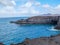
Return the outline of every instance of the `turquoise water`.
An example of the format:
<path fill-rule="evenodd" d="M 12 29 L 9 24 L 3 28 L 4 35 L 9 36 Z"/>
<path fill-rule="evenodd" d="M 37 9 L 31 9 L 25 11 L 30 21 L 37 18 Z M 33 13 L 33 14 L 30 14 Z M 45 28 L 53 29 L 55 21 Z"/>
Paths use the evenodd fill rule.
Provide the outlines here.
<path fill-rule="evenodd" d="M 17 24 L 12 24 L 12 23 L 10 23 L 10 21 L 16 21 L 16 20 L 23 19 L 23 18 L 0 18 L 0 42 L 3 42 L 5 45 L 8 45 L 12 43 L 18 43 L 24 41 L 24 39 L 28 38 L 33 39 L 33 38 L 39 38 L 39 37 L 48 37 L 52 35 L 56 35 L 60 33 L 60 31 L 54 31 L 50 29 L 53 27 L 53 25 L 48 25 L 46 24 L 46 25 L 42 25 L 41 23 L 40 25 L 36 24 L 36 25 L 17 25 Z M 25 18 L 24 19 L 25 19 Z"/>

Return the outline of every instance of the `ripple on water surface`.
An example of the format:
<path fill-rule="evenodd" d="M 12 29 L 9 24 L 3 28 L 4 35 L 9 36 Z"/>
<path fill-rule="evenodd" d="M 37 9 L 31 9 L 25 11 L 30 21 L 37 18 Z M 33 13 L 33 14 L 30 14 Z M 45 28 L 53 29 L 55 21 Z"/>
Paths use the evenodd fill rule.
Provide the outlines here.
<path fill-rule="evenodd" d="M 47 37 L 51 35 L 55 35 L 59 33 L 59 31 L 51 31 L 51 29 L 50 28 L 54 25 L 18 25 L 9 23 L 9 21 L 14 20 L 16 19 L 14 18 L 10 19 L 10 18 L 6 19 L 1 19 L 0 22 L 0 42 L 3 42 L 4 44 L 9 45 L 11 43 L 17 43 L 21 42 L 26 38 L 32 38 L 30 39 L 34 38 L 45 37 L 46 36 Z M 19 18 L 18 17 L 18 19 L 19 19 Z M 1 21 L 2 20 L 4 21 Z"/>

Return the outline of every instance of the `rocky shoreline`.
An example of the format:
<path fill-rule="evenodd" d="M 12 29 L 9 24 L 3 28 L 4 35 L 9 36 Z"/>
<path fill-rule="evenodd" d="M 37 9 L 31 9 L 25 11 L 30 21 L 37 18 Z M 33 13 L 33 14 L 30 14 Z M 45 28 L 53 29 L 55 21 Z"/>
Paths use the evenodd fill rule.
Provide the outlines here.
<path fill-rule="evenodd" d="M 26 18 L 28 19 L 23 19 L 15 21 L 11 21 L 11 23 L 22 24 L 55 24 L 55 29 L 56 29 L 60 30 L 60 16 L 33 16 L 35 17 Z M 13 45 L 60 45 L 60 34 L 56 35 L 48 37 L 43 37 L 32 39 L 26 38 L 23 42 L 15 44 L 14 44 L 13 43 L 9 45 Z"/>
<path fill-rule="evenodd" d="M 56 35 L 54 36 L 48 37 L 44 37 L 32 39 L 26 38 L 24 42 L 16 44 L 10 44 L 13 45 L 60 45 L 60 35 Z"/>
<path fill-rule="evenodd" d="M 58 21 L 59 16 L 33 16 L 35 17 L 26 18 L 28 19 L 23 19 L 15 21 L 11 21 L 11 23 L 22 24 L 50 24 L 54 23 Z"/>
<path fill-rule="evenodd" d="M 43 37 L 32 39 L 26 38 L 22 43 L 12 44 L 9 45 L 60 45 L 60 34 L 57 35 L 48 37 Z M 0 45 L 5 45 L 2 43 L 0 43 Z"/>
<path fill-rule="evenodd" d="M 23 19 L 15 21 L 11 21 L 11 23 L 22 24 L 56 24 L 55 29 L 56 29 L 60 30 L 60 16 L 33 16 L 35 17 L 26 18 L 28 19 Z"/>

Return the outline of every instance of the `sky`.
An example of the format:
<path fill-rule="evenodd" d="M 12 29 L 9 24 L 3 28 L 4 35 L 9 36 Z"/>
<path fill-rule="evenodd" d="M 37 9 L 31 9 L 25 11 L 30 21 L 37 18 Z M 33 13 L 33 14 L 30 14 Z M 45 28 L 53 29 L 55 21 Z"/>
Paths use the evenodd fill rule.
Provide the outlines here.
<path fill-rule="evenodd" d="M 37 16 L 38 15 L 51 13 L 52 14 L 60 14 L 60 0 L 0 0 L 0 17 L 15 17 L 28 16 Z"/>

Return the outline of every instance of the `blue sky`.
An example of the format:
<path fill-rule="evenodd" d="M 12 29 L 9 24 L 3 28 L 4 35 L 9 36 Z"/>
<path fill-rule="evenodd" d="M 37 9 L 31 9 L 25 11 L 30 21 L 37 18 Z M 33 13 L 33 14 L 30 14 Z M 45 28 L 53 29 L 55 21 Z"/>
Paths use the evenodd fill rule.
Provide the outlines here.
<path fill-rule="evenodd" d="M 54 6 L 58 5 L 59 3 L 60 5 L 60 0 L 36 0 L 42 3 L 43 4 L 48 4 Z"/>
<path fill-rule="evenodd" d="M 14 17 L 27 16 L 37 16 L 38 15 L 51 13 L 52 14 L 60 14 L 60 0 L 0 0 L 0 17 Z"/>

